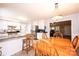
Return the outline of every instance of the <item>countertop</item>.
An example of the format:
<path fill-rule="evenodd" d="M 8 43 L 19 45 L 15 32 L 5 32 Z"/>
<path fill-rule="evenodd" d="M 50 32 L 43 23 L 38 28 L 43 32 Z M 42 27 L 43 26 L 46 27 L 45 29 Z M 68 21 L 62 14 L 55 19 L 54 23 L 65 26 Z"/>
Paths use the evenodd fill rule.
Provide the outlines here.
<path fill-rule="evenodd" d="M 23 38 L 25 36 L 23 35 L 17 35 L 13 36 L 4 36 L 0 37 L 0 42 L 2 42 L 15 39 L 16 38 Z"/>

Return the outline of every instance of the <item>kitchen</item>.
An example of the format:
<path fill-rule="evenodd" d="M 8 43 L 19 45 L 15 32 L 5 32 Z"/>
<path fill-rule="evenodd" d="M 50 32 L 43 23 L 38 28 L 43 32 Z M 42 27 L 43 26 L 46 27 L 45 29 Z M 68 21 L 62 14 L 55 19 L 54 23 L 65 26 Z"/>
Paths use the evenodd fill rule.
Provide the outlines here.
<path fill-rule="evenodd" d="M 23 26 L 22 24 L 20 25 L 20 23 L 12 22 L 11 21 L 6 21 L 6 20 L 0 20 L 1 23 L 0 24 L 1 26 L 0 26 L 0 45 L 2 48 L 1 49 L 2 49 L 2 55 L 11 55 L 17 52 L 16 51 L 19 51 L 22 50 L 22 39 L 24 39 L 24 34 L 23 34 L 23 31 L 21 32 L 21 26 L 23 30 L 23 27 L 22 26 Z M 7 51 L 9 51 L 7 52 Z M 16 27 L 15 27 L 16 26 Z M 17 47 L 18 47 L 18 48 Z M 16 48 L 17 48 L 17 49 Z"/>

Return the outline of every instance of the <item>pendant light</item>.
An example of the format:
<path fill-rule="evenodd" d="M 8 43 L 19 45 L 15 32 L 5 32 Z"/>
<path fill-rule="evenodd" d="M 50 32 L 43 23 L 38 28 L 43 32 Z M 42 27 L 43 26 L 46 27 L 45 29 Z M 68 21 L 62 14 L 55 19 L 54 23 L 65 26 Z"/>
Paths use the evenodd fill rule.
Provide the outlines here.
<path fill-rule="evenodd" d="M 59 7 L 58 3 L 55 3 L 55 11 L 57 15 L 56 15 L 51 19 L 62 19 L 64 17 L 60 14 L 59 13 Z"/>

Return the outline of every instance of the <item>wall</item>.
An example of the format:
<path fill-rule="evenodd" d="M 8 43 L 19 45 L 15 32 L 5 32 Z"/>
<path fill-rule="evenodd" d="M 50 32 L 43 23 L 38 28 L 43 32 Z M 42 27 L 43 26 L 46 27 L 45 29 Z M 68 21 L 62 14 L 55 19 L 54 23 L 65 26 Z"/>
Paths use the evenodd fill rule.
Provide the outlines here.
<path fill-rule="evenodd" d="M 72 38 L 73 38 L 77 35 L 79 35 L 79 14 L 75 14 L 75 17 L 73 14 L 72 19 L 73 17 L 72 22 Z"/>
<path fill-rule="evenodd" d="M 38 25 L 39 27 L 39 29 L 44 29 L 45 23 L 44 19 L 40 20 L 36 20 L 32 22 L 33 29 L 35 29 L 35 25 Z"/>
<path fill-rule="evenodd" d="M 31 28 L 32 30 L 31 25 L 29 22 L 26 26 L 26 34 L 31 33 Z"/>

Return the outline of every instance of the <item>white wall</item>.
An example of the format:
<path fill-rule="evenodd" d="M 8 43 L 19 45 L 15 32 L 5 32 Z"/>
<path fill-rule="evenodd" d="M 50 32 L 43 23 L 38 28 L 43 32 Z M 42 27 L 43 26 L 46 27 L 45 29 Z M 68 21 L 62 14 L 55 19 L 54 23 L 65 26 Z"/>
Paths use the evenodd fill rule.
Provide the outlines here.
<path fill-rule="evenodd" d="M 50 37 L 50 23 L 53 23 L 53 20 L 49 19 L 48 19 L 44 21 L 46 22 L 45 23 L 47 34 L 47 36 Z"/>
<path fill-rule="evenodd" d="M 37 20 L 33 21 L 32 25 L 33 27 L 33 29 L 35 29 L 35 25 L 38 25 L 39 27 L 39 29 L 44 29 L 45 23 L 44 19 L 40 20 Z"/>
<path fill-rule="evenodd" d="M 31 24 L 29 22 L 26 26 L 26 34 L 31 33 Z"/>
<path fill-rule="evenodd" d="M 79 13 L 72 16 L 73 19 L 72 20 L 72 39 L 77 35 L 79 35 Z"/>

